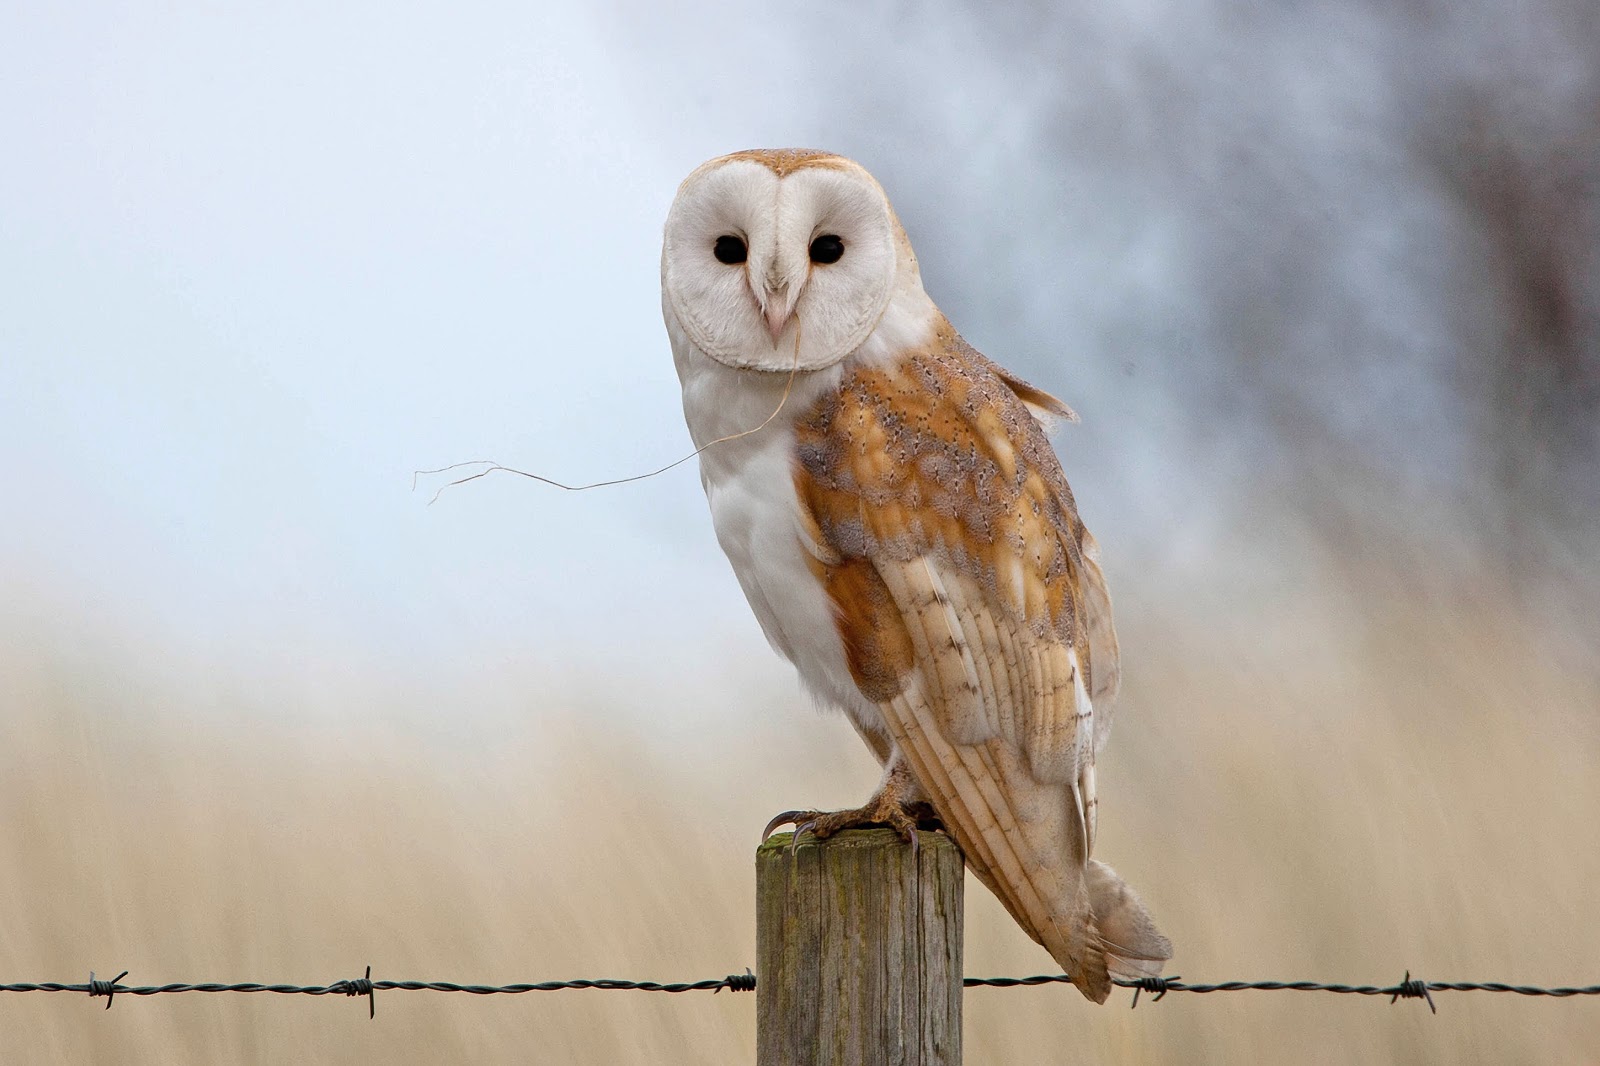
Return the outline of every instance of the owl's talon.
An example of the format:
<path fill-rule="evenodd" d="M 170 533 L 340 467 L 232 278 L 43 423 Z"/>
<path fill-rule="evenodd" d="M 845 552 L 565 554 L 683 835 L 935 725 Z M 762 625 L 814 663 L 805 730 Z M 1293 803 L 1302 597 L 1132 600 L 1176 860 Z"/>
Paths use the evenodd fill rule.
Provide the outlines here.
<path fill-rule="evenodd" d="M 795 824 L 802 818 L 806 817 L 810 812 L 795 810 L 789 810 L 781 813 L 771 819 L 764 829 L 761 838 L 761 843 L 765 844 L 772 834 L 781 826 L 788 824 Z"/>
<path fill-rule="evenodd" d="M 792 856 L 797 851 L 802 837 L 806 832 L 811 831 L 815 836 L 815 831 L 818 824 L 816 818 L 796 826 L 789 850 Z"/>
<path fill-rule="evenodd" d="M 795 826 L 788 848 L 792 856 L 798 848 L 804 835 L 810 833 L 816 841 L 824 840 L 844 830 L 867 827 L 886 827 L 895 831 L 911 848 L 913 862 L 918 861 L 920 855 L 919 822 L 933 821 L 937 828 L 937 816 L 925 802 L 904 802 L 900 789 L 892 785 L 879 793 L 861 808 L 831 812 L 786 810 L 769 821 L 762 834 L 763 845 L 779 827 L 788 824 Z"/>

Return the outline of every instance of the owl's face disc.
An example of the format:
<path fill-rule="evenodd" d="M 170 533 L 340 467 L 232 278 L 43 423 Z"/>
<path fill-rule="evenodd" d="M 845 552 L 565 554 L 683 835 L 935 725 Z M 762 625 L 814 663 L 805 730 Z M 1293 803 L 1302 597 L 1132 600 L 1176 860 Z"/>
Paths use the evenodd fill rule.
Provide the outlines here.
<path fill-rule="evenodd" d="M 885 194 L 866 170 L 845 159 L 820 153 L 746 152 L 713 160 L 692 173 L 680 188 L 666 222 L 662 264 L 664 301 L 692 342 L 709 357 L 734 368 L 776 371 L 822 369 L 841 361 L 865 341 L 883 315 L 893 287 L 896 268 L 895 223 Z"/>

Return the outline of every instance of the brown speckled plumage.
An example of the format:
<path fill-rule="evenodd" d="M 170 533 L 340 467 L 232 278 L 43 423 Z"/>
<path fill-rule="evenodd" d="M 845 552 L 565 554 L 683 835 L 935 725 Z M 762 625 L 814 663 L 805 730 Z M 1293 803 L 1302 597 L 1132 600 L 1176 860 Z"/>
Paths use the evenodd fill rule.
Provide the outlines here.
<path fill-rule="evenodd" d="M 1006 373 L 972 348 L 941 318 L 927 344 L 886 365 L 856 366 L 796 422 L 794 475 L 810 565 L 828 593 L 852 677 L 866 697 L 881 706 L 892 737 L 966 854 L 972 868 L 1028 931 L 1068 967 L 1085 995 L 1103 1001 L 1111 973 L 1149 974 L 1170 951 L 1133 895 L 1109 869 L 1090 861 L 1098 815 L 1094 767 L 1098 729 L 1091 693 L 1108 713 L 1118 676 L 1117 647 L 1102 575 L 1060 464 L 1028 405 L 1068 414 L 1058 401 Z"/>
<path fill-rule="evenodd" d="M 797 425 L 797 488 L 823 548 L 839 562 L 818 561 L 820 576 L 878 555 L 906 562 L 931 553 L 980 584 L 987 598 L 1043 637 L 1046 630 L 1079 652 L 1079 662 L 1092 680 L 1095 665 L 1081 618 L 1084 528 L 1058 461 L 1039 425 L 998 369 L 943 322 L 932 344 L 891 368 L 859 368 L 847 376 L 838 392 L 825 395 Z M 858 679 L 890 677 L 900 657 L 888 653 L 881 664 L 851 657 Z M 878 633 L 883 627 L 883 613 L 868 595 L 858 618 Z M 1014 559 L 1023 563 L 1024 587 L 1001 580 L 1001 568 Z M 865 654 L 882 641 L 857 633 L 846 638 Z M 873 588 L 872 583 L 855 578 L 846 584 L 854 595 Z M 840 609 L 841 627 L 856 626 L 857 612 Z"/>

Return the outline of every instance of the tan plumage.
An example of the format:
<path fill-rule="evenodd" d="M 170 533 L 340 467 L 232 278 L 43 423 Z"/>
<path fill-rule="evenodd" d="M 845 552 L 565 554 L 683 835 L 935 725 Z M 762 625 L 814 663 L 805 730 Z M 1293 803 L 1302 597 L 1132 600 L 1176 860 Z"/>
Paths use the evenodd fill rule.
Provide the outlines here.
<path fill-rule="evenodd" d="M 768 636 L 814 690 L 845 710 L 886 768 L 884 787 L 862 811 L 823 816 L 819 833 L 871 818 L 906 823 L 901 808 L 925 798 L 961 846 L 973 871 L 1091 999 L 1104 1001 L 1113 975 L 1153 975 L 1172 952 L 1134 893 L 1092 855 L 1096 830 L 1095 756 L 1105 740 L 1119 675 L 1117 643 L 1096 545 L 1085 529 L 1038 417 L 1074 417 L 1060 401 L 1007 373 L 965 343 L 924 294 L 909 243 L 876 183 L 852 162 L 822 153 L 743 153 L 707 164 L 686 181 L 669 221 L 664 266 L 665 306 L 692 432 L 702 446 L 779 398 L 785 407 L 771 437 L 722 444 L 702 454 L 702 473 L 720 539 Z M 734 278 L 693 257 L 721 231 L 760 233 L 769 198 L 776 201 L 774 235 L 749 237 L 749 315 L 765 315 L 772 345 L 746 326 Z M 808 304 L 810 280 L 829 264 L 773 266 L 822 232 L 867 262 L 851 286 L 832 274 Z M 787 384 L 778 368 L 791 327 L 798 374 Z M 786 301 L 797 323 L 774 323 L 773 306 Z M 801 340 L 805 331 L 844 339 L 826 344 Z M 762 289 L 782 272 L 783 296 Z M 718 185 L 706 193 L 696 181 L 708 173 Z"/>
<path fill-rule="evenodd" d="M 890 734 L 978 875 L 1029 932 L 1050 950 L 1091 998 L 1105 998 L 1108 967 L 1128 976 L 1154 972 L 1171 949 L 1144 921 L 1128 943 L 1108 943 L 1094 916 L 1090 884 L 1121 884 L 1088 873 L 1095 828 L 1095 693 L 1107 707 L 1118 677 L 1117 650 L 1103 578 L 1055 455 L 1020 397 L 1047 399 L 1035 389 L 1005 377 L 942 321 L 926 349 L 909 353 L 891 368 L 854 371 L 797 423 L 797 492 L 818 536 L 808 547 L 819 578 L 829 588 L 853 674 L 864 693 L 882 708 Z"/>

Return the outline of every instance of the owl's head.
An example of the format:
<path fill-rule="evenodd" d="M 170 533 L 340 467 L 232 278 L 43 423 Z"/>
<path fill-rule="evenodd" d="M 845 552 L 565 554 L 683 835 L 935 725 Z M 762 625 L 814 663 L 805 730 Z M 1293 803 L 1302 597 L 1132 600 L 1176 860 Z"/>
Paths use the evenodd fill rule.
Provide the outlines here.
<path fill-rule="evenodd" d="M 756 150 L 716 158 L 699 167 L 682 184 L 666 220 L 662 264 L 664 301 L 692 342 L 710 357 L 735 368 L 770 370 L 817 370 L 839 362 L 862 344 L 882 318 L 896 282 L 898 246 L 904 240 L 883 190 L 866 170 L 850 160 L 826 153 L 794 150 Z"/>

